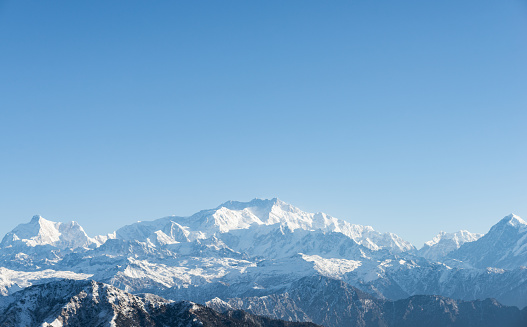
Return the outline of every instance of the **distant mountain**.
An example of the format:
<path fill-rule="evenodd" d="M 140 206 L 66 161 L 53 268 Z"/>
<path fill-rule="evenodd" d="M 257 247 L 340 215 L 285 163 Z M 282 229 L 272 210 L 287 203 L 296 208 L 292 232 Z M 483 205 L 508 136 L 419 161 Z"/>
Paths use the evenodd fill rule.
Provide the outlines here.
<path fill-rule="evenodd" d="M 92 238 L 87 235 L 82 227 L 77 223 L 73 221 L 68 223 L 55 222 L 47 220 L 40 216 L 36 215 L 27 223 L 21 224 L 5 235 L 0 243 L 0 267 L 28 270 L 47 268 L 53 269 L 53 265 L 62 260 L 67 253 L 76 252 L 84 252 L 93 249 L 102 244 L 104 240 L 100 238 Z"/>
<path fill-rule="evenodd" d="M 207 302 L 207 306 L 219 311 L 237 309 L 242 309 L 255 314 L 296 321 L 311 321 L 326 326 L 352 327 L 357 326 L 369 327 L 374 326 L 393 326 L 418 327 L 422 326 L 479 327 L 493 327 L 497 326 L 506 327 L 522 327 L 527 326 L 527 309 L 521 310 L 515 307 L 506 307 L 491 299 L 480 301 L 459 301 L 439 296 L 413 296 L 407 299 L 396 301 L 389 301 L 377 299 L 341 281 L 322 277 L 307 277 L 297 281 L 285 292 L 269 296 L 240 298 L 233 298 L 226 302 L 218 299 Z"/>
<path fill-rule="evenodd" d="M 287 322 L 253 315 L 240 311 L 230 311 L 219 313 L 209 308 L 189 302 L 176 302 L 168 301 L 157 296 L 148 294 L 141 296 L 135 296 L 111 286 L 93 281 L 77 281 L 66 280 L 31 287 L 0 300 L 0 327 L 27 326 L 60 327 L 60 326 L 83 327 L 113 326 L 118 327 L 148 327 L 227 326 L 261 327 L 270 326 L 274 327 L 287 326 L 315 326 L 314 324 Z"/>
<path fill-rule="evenodd" d="M 0 244 L 0 248 L 17 247 L 24 246 L 28 247 L 47 246 L 55 247 L 61 249 L 92 248 L 101 244 L 94 239 L 90 238 L 79 224 L 73 221 L 69 223 L 54 222 L 47 220 L 38 215 L 33 217 L 29 223 L 19 225 L 10 232 L 5 235 Z"/>
<path fill-rule="evenodd" d="M 482 237 L 484 234 L 471 233 L 462 229 L 461 231 L 453 233 L 449 233 L 441 232 L 430 241 L 426 242 L 422 248 L 418 251 L 418 255 L 430 260 L 438 261 L 444 257 L 451 252 L 458 249 L 462 245 L 466 243 L 475 241 Z"/>
<path fill-rule="evenodd" d="M 397 253 L 416 250 L 413 245 L 392 233 L 379 233 L 369 226 L 356 225 L 334 218 L 323 213 L 307 213 L 276 198 L 271 200 L 255 199 L 249 202 L 243 202 L 229 201 L 214 209 L 201 211 L 189 217 L 167 217 L 150 222 L 141 222 L 126 226 L 116 232 L 117 238 L 125 240 L 137 240 L 154 244 L 171 244 L 209 238 L 214 235 L 253 228 L 269 226 L 281 226 L 292 231 L 298 230 L 330 232 L 340 233 L 350 238 L 359 244 L 373 250 L 388 249 Z"/>
<path fill-rule="evenodd" d="M 475 242 L 467 243 L 462 246 L 457 250 L 449 254 L 448 258 L 458 260 L 477 268 L 495 267 L 505 269 L 513 269 L 523 267 L 527 267 L 527 223 L 518 216 L 512 214 L 505 217 L 490 229 L 489 232 Z"/>

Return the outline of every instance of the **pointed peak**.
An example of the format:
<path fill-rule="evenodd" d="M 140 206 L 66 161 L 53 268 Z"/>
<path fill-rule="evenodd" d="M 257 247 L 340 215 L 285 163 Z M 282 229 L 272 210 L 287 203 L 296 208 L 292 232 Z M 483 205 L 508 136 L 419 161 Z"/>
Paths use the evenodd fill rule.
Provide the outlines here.
<path fill-rule="evenodd" d="M 49 226 L 54 225 L 56 229 L 57 228 L 63 223 L 51 221 L 44 218 L 40 215 L 34 215 L 31 220 L 27 225 L 40 225 L 39 229 L 40 228 L 42 228 L 42 226 Z"/>
<path fill-rule="evenodd" d="M 526 222 L 520 217 L 512 213 L 503 218 L 500 222 L 500 223 L 505 224 L 512 225 L 510 226 L 516 227 L 527 226 L 527 222 Z"/>
<path fill-rule="evenodd" d="M 2 240 L 0 247 L 10 245 L 14 242 L 19 242 L 31 247 L 43 245 L 50 245 L 61 248 L 74 248 L 88 246 L 95 242 L 87 235 L 82 227 L 76 222 L 72 221 L 67 223 L 50 221 L 45 219 L 39 215 L 34 215 L 30 222 L 20 224 L 8 233 L 9 237 Z"/>

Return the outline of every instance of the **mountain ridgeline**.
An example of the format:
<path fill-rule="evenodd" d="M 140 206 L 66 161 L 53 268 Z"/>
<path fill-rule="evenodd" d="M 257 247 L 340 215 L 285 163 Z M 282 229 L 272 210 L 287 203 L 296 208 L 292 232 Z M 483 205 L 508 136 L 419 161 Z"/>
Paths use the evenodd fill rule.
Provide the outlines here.
<path fill-rule="evenodd" d="M 227 326 L 238 327 L 249 327 L 272 326 L 280 327 L 293 326 L 304 327 L 317 326 L 311 323 L 295 323 L 255 316 L 239 310 L 226 310 L 222 313 L 190 302 L 177 302 L 169 301 L 154 295 L 148 294 L 141 296 L 136 296 L 118 289 L 112 286 L 93 281 L 66 281 L 55 282 L 29 287 L 0 302 L 0 327 L 27 326 L 41 326 L 46 327 L 69 326 L 89 327 L 110 326 L 126 327 L 130 326 L 151 327 L 176 327 L 199 326 L 222 327 Z"/>
<path fill-rule="evenodd" d="M 417 326 L 423 321 L 432 326 L 526 326 L 527 286 L 527 223 L 515 215 L 505 216 L 484 235 L 467 232 L 440 233 L 420 249 L 393 233 L 379 233 L 369 226 L 356 225 L 321 213 L 308 213 L 277 199 L 267 200 L 256 199 L 249 202 L 227 202 L 213 209 L 204 210 L 188 217 L 172 216 L 125 226 L 108 235 L 89 237 L 78 223 L 53 222 L 37 216 L 7 233 L 0 244 L 0 310 L 3 326 L 29 325 L 78 326 L 80 316 L 93 317 L 79 308 L 79 316 L 66 312 L 85 294 L 92 294 L 94 287 L 105 292 L 123 292 L 125 311 L 138 313 L 130 324 L 113 319 L 117 326 L 161 326 L 166 316 L 155 309 L 160 305 L 174 317 L 176 309 L 190 316 L 206 325 L 206 316 L 232 320 L 232 326 L 250 320 L 258 326 L 281 326 L 278 320 L 312 322 L 326 326 Z M 67 298 L 75 301 L 49 301 L 48 316 L 36 313 L 28 304 L 28 292 L 52 291 L 51 288 L 69 289 Z M 115 302 L 90 295 L 90 310 L 102 310 L 112 317 L 116 316 Z M 111 319 L 94 326 L 111 325 Z M 195 312 L 209 312 L 200 318 Z"/>

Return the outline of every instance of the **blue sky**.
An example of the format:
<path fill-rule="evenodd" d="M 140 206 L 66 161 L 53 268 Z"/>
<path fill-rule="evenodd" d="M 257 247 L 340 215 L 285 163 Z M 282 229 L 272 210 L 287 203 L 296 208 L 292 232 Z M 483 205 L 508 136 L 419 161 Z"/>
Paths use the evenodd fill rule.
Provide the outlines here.
<path fill-rule="evenodd" d="M 278 197 L 307 211 L 319 211 L 360 224 L 368 224 L 381 231 L 392 231 L 420 246 L 440 230 L 485 232 L 500 218 L 512 212 L 527 217 L 527 4 L 523 1 L 302 1 L 0 1 L 0 198 L 1 236 L 36 213 L 55 221 L 77 220 L 90 235 L 107 233 L 127 223 L 175 214 L 184 216 L 226 201 Z"/>

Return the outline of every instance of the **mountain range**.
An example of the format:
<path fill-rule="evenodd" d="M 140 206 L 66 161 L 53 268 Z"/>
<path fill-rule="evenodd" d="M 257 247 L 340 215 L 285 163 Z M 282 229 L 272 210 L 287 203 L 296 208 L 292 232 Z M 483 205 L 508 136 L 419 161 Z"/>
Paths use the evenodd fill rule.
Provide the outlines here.
<path fill-rule="evenodd" d="M 79 224 L 53 222 L 38 216 L 8 232 L 0 243 L 0 293 L 7 299 L 18 296 L 32 285 L 55 285 L 65 280 L 96 281 L 120 290 L 135 294 L 152 293 L 172 301 L 190 301 L 222 311 L 242 309 L 254 314 L 294 321 L 310 321 L 327 326 L 345 326 L 337 317 L 349 317 L 350 326 L 402 326 L 417 312 L 407 309 L 422 306 L 430 309 L 430 315 L 450 312 L 442 322 L 476 321 L 477 307 L 492 312 L 494 317 L 517 317 L 507 323 L 511 325 L 522 321 L 525 311 L 510 306 L 527 307 L 527 223 L 515 215 L 507 215 L 483 235 L 462 231 L 454 233 L 440 233 L 420 249 L 393 233 L 379 233 L 369 226 L 356 225 L 321 213 L 308 213 L 277 199 L 266 200 L 256 199 L 249 202 L 229 201 L 213 209 L 204 210 L 188 217 L 171 216 L 152 221 L 140 222 L 125 226 L 108 235 L 89 237 Z M 393 313 L 393 318 L 387 319 L 387 312 Z M 358 308 L 356 293 L 362 304 Z"/>
<path fill-rule="evenodd" d="M 60 327 L 65 326 L 97 327 L 102 326 L 179 327 L 195 326 L 226 327 L 252 327 L 269 326 L 284 327 L 289 326 L 296 327 L 304 327 L 317 326 L 311 323 L 298 323 L 275 320 L 264 317 L 255 316 L 239 310 L 226 310 L 222 313 L 190 302 L 179 302 L 169 301 L 151 294 L 136 296 L 118 289 L 112 286 L 93 281 L 67 281 L 55 282 L 29 287 L 0 302 L 0 327 L 25 326 Z"/>

